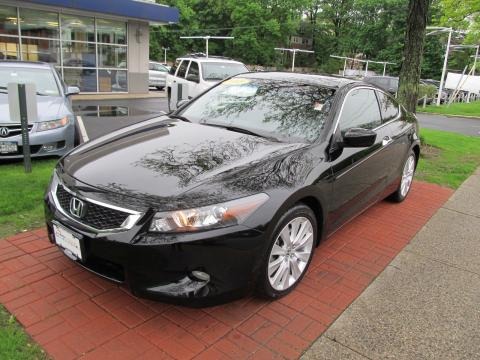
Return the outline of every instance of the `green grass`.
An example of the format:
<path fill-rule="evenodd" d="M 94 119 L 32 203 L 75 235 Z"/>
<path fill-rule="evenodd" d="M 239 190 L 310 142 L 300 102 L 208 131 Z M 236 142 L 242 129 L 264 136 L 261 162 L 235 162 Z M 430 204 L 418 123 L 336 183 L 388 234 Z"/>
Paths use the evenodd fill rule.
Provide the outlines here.
<path fill-rule="evenodd" d="M 449 106 L 445 105 L 438 106 L 434 105 L 430 105 L 425 108 L 423 108 L 420 106 L 417 107 L 417 111 L 420 112 L 435 113 L 447 115 L 460 116 L 469 116 L 480 117 L 480 101 L 474 101 L 476 102 L 464 103 L 453 103 Z"/>
<path fill-rule="evenodd" d="M 36 359 L 41 360 L 47 359 L 47 356 L 43 350 L 37 345 L 33 343 L 13 317 L 0 305 L 0 359 L 11 360 L 32 360 Z"/>
<path fill-rule="evenodd" d="M 44 224 L 43 209 L 43 194 L 49 182 L 52 172 L 57 160 L 35 160 L 32 166 L 32 173 L 25 174 L 22 162 L 10 164 L 0 164 L 0 238 L 22 231 L 39 227 Z"/>
<path fill-rule="evenodd" d="M 421 129 L 421 136 L 425 143 L 422 147 L 421 156 L 416 175 L 417 179 L 446 186 L 455 189 L 474 172 L 476 168 L 480 166 L 480 137 L 467 136 L 448 132 L 426 129 Z"/>

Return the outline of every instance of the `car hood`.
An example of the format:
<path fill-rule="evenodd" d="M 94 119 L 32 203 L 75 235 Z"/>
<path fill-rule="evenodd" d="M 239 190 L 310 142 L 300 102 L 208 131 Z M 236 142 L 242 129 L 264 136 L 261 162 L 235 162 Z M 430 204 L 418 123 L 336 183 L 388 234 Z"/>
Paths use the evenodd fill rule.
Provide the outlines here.
<path fill-rule="evenodd" d="M 30 122 L 36 122 L 52 120 L 62 118 L 70 113 L 67 106 L 66 106 L 64 98 L 60 97 L 44 96 L 37 96 L 37 112 L 38 118 L 36 119 L 30 120 Z M 0 93 L 0 124 L 11 123 L 13 122 L 10 117 L 9 105 L 8 98 L 8 94 Z"/>
<path fill-rule="evenodd" d="M 88 143 L 78 148 L 60 161 L 63 171 L 80 182 L 101 190 L 132 197 L 146 199 L 150 202 L 166 204 L 175 199 L 178 205 L 179 196 L 195 189 L 195 194 L 199 193 L 198 188 L 207 187 L 214 183 L 221 187 L 222 179 L 244 177 L 247 169 L 257 167 L 266 161 L 273 163 L 272 159 L 285 156 L 293 151 L 306 147 L 306 144 L 273 142 L 263 138 L 230 131 L 224 129 L 161 117 L 134 125 Z M 204 202 L 203 195 L 197 196 L 200 202 Z"/>

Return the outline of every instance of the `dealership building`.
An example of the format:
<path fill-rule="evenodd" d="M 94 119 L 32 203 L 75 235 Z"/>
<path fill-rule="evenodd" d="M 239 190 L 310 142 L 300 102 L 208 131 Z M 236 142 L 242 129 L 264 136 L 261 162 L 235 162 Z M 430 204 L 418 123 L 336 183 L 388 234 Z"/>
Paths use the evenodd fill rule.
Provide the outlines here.
<path fill-rule="evenodd" d="M 83 93 L 148 93 L 149 25 L 164 25 L 177 23 L 179 16 L 178 9 L 158 4 L 154 1 L 142 0 L 0 0 L 0 59 L 39 61 L 53 63 L 64 80 L 69 85 L 78 86 Z"/>

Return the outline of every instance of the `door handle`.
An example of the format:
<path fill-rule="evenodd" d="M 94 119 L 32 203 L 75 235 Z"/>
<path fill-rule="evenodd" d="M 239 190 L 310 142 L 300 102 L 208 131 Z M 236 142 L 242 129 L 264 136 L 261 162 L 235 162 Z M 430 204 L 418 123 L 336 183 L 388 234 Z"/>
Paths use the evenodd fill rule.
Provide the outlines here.
<path fill-rule="evenodd" d="M 382 141 L 382 146 L 385 146 L 391 143 L 392 141 L 393 143 L 393 139 L 391 137 L 387 136 L 385 136 Z"/>

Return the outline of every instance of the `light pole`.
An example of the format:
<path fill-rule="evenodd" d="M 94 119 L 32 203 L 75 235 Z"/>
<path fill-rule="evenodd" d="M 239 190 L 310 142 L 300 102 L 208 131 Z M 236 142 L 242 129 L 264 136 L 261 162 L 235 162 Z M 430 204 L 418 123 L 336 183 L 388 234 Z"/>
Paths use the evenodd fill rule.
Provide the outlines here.
<path fill-rule="evenodd" d="M 288 51 L 292 53 L 292 66 L 291 71 L 294 72 L 295 64 L 295 57 L 297 52 L 306 53 L 314 53 L 314 51 L 298 49 L 288 48 L 274 48 L 274 50 L 279 51 Z"/>
<path fill-rule="evenodd" d="M 167 50 L 171 50 L 170 49 L 169 47 L 162 47 L 162 48 L 164 51 L 164 63 L 166 66 L 167 62 Z"/>
<path fill-rule="evenodd" d="M 452 28 L 440 27 L 427 27 L 428 30 L 435 30 L 426 34 L 426 36 L 439 34 L 440 33 L 448 32 L 448 38 L 444 61 L 442 72 L 439 89 L 437 99 L 436 105 L 439 106 L 441 103 L 441 96 L 443 89 L 448 60 L 449 51 L 451 39 L 452 34 L 453 30 Z"/>
<path fill-rule="evenodd" d="M 184 39 L 203 39 L 205 40 L 206 48 L 206 56 L 208 59 L 209 51 L 209 40 L 212 39 L 234 39 L 234 37 L 228 36 L 182 36 L 179 38 Z"/>

